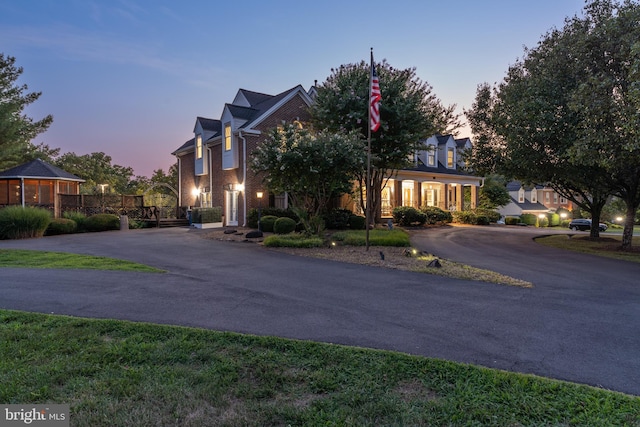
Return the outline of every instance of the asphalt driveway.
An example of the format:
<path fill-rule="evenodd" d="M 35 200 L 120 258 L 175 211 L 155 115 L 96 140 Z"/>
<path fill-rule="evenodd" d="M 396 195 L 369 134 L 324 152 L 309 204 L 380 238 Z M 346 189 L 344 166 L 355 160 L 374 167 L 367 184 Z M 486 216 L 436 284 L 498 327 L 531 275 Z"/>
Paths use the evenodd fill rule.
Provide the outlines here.
<path fill-rule="evenodd" d="M 533 290 L 286 255 L 247 243 L 231 243 L 202 239 L 202 231 L 180 228 L 70 235 L 20 241 L 0 241 L 0 248 L 21 248 L 64 251 L 115 257 L 144 263 L 168 270 L 166 274 L 2 268 L 0 272 L 0 308 L 91 317 L 124 319 L 293 338 L 393 350 L 562 379 L 640 395 L 640 265 L 550 249 L 536 245 L 527 229 L 484 227 L 447 227 L 416 232 L 412 242 L 421 249 L 534 282 Z"/>

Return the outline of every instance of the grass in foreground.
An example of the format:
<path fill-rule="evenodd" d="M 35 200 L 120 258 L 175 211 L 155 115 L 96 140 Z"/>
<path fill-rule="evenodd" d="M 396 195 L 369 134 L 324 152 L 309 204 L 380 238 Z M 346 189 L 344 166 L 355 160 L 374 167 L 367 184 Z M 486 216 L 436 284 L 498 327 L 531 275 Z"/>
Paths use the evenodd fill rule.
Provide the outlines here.
<path fill-rule="evenodd" d="M 28 250 L 0 249 L 0 267 L 29 268 L 74 269 L 114 270 L 125 271 L 150 272 L 163 272 L 163 270 L 148 266 L 128 261 L 105 257 L 93 256 L 60 252 L 55 252 Z"/>
<path fill-rule="evenodd" d="M 3 344 L 0 349 L 0 403 L 65 403 L 71 405 L 71 425 L 87 426 L 145 426 L 168 425 L 194 426 L 343 425 L 560 425 L 583 426 L 636 425 L 640 424 L 640 398 L 575 384 L 404 354 L 266 337 L 259 337 L 186 328 L 106 320 L 94 320 L 0 310 L 0 334 Z"/>
<path fill-rule="evenodd" d="M 568 250 L 629 261 L 640 263 L 640 247 L 634 246 L 631 251 L 623 251 L 619 249 L 621 240 L 621 236 L 608 235 L 595 241 L 586 236 L 553 235 L 536 238 L 535 242 L 548 246 Z"/>
<path fill-rule="evenodd" d="M 369 244 L 372 246 L 385 246 L 406 247 L 410 246 L 409 236 L 406 231 L 399 229 L 388 230 L 380 229 L 372 229 L 369 234 Z M 334 233 L 331 237 L 334 240 L 340 242 L 345 245 L 356 246 L 366 246 L 366 230 L 350 230 L 348 231 L 342 231 Z"/>

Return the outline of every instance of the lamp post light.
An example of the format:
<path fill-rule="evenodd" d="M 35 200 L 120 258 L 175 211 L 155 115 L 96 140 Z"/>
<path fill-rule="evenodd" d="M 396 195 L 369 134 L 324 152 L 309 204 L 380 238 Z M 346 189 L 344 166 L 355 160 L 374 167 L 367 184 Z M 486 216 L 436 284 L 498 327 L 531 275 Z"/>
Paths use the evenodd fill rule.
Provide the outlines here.
<path fill-rule="evenodd" d="M 261 231 L 261 202 L 263 197 L 263 193 L 262 191 L 258 191 L 256 194 L 256 195 L 258 199 L 258 231 L 262 232 Z"/>

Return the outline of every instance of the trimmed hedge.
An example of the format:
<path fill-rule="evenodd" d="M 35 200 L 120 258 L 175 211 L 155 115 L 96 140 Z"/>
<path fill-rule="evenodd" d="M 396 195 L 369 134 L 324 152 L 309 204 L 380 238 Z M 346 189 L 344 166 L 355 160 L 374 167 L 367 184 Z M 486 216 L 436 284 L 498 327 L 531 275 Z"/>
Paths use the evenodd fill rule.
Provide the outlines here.
<path fill-rule="evenodd" d="M 556 227 L 560 225 L 560 215 L 557 213 L 551 213 L 547 215 L 547 216 L 549 220 L 549 226 L 554 227 Z"/>
<path fill-rule="evenodd" d="M 265 216 L 261 216 L 260 223 L 260 230 L 264 232 L 273 232 L 274 230 L 274 225 L 276 221 L 279 217 L 271 215 L 267 215 Z M 257 227 L 257 222 L 256 225 Z"/>
<path fill-rule="evenodd" d="M 217 206 L 218 207 L 200 208 L 194 208 L 192 211 L 192 223 L 213 223 L 222 222 L 222 208 Z"/>
<path fill-rule="evenodd" d="M 286 217 L 281 217 L 276 220 L 273 225 L 273 231 L 277 234 L 287 234 L 295 231 L 296 227 L 296 221 L 290 218 Z"/>
<path fill-rule="evenodd" d="M 352 214 L 349 219 L 349 228 L 353 230 L 362 230 L 366 229 L 366 219 L 364 216 L 356 215 Z"/>
<path fill-rule="evenodd" d="M 292 210 L 286 209 L 282 209 L 270 207 L 261 208 L 261 215 L 263 219 L 266 216 L 285 217 L 292 218 L 297 224 L 300 220 L 298 217 Z M 257 228 L 258 216 L 258 208 L 251 208 L 247 214 L 247 226 L 251 228 Z"/>
<path fill-rule="evenodd" d="M 353 215 L 352 211 L 345 209 L 333 209 L 323 215 L 323 220 L 324 218 L 326 228 L 332 230 L 339 230 L 348 229 L 350 225 L 349 224 L 350 217 Z"/>
<path fill-rule="evenodd" d="M 508 225 L 517 225 L 521 222 L 521 218 L 519 217 L 512 216 L 508 216 L 506 217 L 505 218 L 505 224 Z"/>
<path fill-rule="evenodd" d="M 45 235 L 50 236 L 55 235 L 68 234 L 72 234 L 76 232 L 78 228 L 78 224 L 74 220 L 66 218 L 53 218 L 49 224 L 45 232 Z"/>
<path fill-rule="evenodd" d="M 538 218 L 536 215 L 532 214 L 522 214 L 521 217 L 521 222 L 525 224 L 530 225 L 537 226 L 538 224 Z"/>
<path fill-rule="evenodd" d="M 97 214 L 88 217 L 85 222 L 84 226 L 87 231 L 94 232 L 98 232 L 112 230 L 119 230 L 120 226 L 120 220 L 118 215 L 112 214 Z"/>
<path fill-rule="evenodd" d="M 394 221 L 401 226 L 422 225 L 426 223 L 427 219 L 427 215 L 412 207 L 406 206 L 401 206 L 393 209 L 393 215 Z"/>
<path fill-rule="evenodd" d="M 81 232 L 86 231 L 85 223 L 88 217 L 84 214 L 79 212 L 72 212 L 68 211 L 70 212 L 64 212 L 63 216 L 64 218 L 73 220 L 77 225 L 76 231 Z"/>
<path fill-rule="evenodd" d="M 433 225 L 440 223 L 450 223 L 454 220 L 451 212 L 443 210 L 437 207 L 433 206 L 424 206 L 419 210 L 427 216 L 427 223 Z"/>
<path fill-rule="evenodd" d="M 49 211 L 42 208 L 15 206 L 10 206 L 0 209 L 0 239 L 20 239 L 38 237 L 42 237 L 52 218 Z"/>

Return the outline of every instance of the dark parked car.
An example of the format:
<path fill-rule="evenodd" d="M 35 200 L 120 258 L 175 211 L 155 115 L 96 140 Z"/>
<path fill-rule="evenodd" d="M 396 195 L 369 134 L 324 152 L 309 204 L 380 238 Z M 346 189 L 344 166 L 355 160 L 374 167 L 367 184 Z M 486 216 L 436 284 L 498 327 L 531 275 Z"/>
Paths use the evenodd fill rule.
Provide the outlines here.
<path fill-rule="evenodd" d="M 570 222 L 569 227 L 570 229 L 576 231 L 574 230 L 586 231 L 591 229 L 592 222 L 591 219 L 574 219 Z M 608 228 L 606 224 L 602 223 L 599 223 L 599 227 L 600 231 L 604 231 Z"/>

